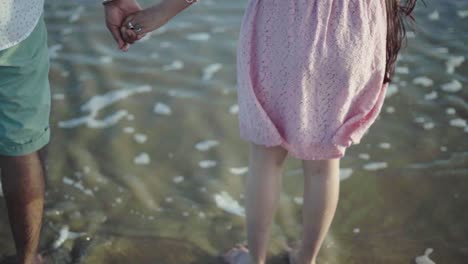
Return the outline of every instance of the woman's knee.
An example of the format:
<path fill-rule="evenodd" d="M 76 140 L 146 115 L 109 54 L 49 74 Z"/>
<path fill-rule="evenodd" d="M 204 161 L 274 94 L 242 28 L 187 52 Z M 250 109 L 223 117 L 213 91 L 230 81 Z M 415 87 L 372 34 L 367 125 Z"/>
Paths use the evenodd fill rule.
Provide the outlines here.
<path fill-rule="evenodd" d="M 287 154 L 287 150 L 280 146 L 268 147 L 260 145 L 254 144 L 252 142 L 251 147 L 251 158 L 258 162 L 264 163 L 271 164 L 278 167 L 282 167 L 286 158 Z"/>

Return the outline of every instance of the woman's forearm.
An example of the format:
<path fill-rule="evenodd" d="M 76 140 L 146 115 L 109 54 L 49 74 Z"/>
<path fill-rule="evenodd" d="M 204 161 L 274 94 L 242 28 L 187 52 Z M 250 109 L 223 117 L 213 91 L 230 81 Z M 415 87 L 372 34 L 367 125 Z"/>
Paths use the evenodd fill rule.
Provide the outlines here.
<path fill-rule="evenodd" d="M 160 8 L 162 9 L 164 14 L 167 16 L 166 19 L 169 20 L 188 7 L 192 4 L 196 2 L 197 1 L 183 0 L 163 0 L 158 4 L 151 8 Z"/>

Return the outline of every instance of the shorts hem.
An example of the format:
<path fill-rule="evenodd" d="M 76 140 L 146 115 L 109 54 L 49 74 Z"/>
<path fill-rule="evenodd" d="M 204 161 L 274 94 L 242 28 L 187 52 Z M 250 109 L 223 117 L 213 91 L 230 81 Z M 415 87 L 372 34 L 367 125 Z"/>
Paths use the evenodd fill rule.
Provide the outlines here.
<path fill-rule="evenodd" d="M 33 153 L 41 149 L 49 143 L 50 139 L 50 130 L 49 128 L 39 136 L 32 141 L 28 142 L 29 143 L 15 145 L 5 146 L 6 145 L 0 146 L 0 155 L 9 156 L 21 156 Z"/>

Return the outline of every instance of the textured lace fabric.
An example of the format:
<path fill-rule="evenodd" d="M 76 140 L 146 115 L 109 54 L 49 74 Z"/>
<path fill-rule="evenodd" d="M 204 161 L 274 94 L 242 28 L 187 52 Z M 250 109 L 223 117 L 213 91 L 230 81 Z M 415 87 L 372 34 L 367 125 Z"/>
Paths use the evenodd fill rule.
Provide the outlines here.
<path fill-rule="evenodd" d="M 357 144 L 378 116 L 384 100 L 386 87 L 383 83 L 386 55 L 386 25 L 385 0 L 250 0 L 242 23 L 237 56 L 239 119 L 241 137 L 254 143 L 266 146 L 283 146 L 295 157 L 306 160 L 339 158 L 343 156 L 347 147 L 353 144 Z"/>
<path fill-rule="evenodd" d="M 0 50 L 4 50 L 17 44 L 28 37 L 34 29 L 38 22 L 42 14 L 43 10 L 44 0 L 0 0 Z"/>

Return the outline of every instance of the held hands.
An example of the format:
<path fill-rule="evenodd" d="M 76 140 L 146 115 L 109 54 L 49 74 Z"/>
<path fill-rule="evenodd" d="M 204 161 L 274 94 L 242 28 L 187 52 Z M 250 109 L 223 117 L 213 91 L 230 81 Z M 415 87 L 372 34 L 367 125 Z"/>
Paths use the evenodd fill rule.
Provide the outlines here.
<path fill-rule="evenodd" d="M 169 18 L 166 13 L 160 5 L 158 5 L 136 12 L 126 17 L 123 22 L 120 28 L 120 33 L 123 40 L 127 43 L 132 44 L 136 41 L 140 40 L 147 33 L 155 30 L 159 28 L 168 22 Z"/>
<path fill-rule="evenodd" d="M 146 33 L 156 30 L 168 22 L 174 16 L 192 4 L 196 2 L 196 0 L 162 0 L 159 4 L 143 10 L 141 8 L 135 0 L 104 0 L 106 20 L 106 24 L 118 45 L 120 50 L 127 51 L 130 45 L 144 37 Z"/>
<path fill-rule="evenodd" d="M 129 42 L 124 40 L 120 29 L 122 25 L 123 20 L 130 15 L 141 10 L 141 8 L 138 3 L 134 0 L 113 0 L 105 4 L 105 13 L 106 25 L 116 42 L 117 42 L 118 48 L 124 51 L 127 51 L 129 47 Z"/>

